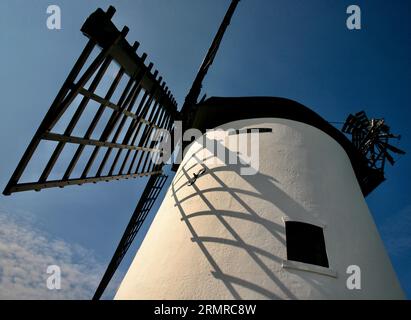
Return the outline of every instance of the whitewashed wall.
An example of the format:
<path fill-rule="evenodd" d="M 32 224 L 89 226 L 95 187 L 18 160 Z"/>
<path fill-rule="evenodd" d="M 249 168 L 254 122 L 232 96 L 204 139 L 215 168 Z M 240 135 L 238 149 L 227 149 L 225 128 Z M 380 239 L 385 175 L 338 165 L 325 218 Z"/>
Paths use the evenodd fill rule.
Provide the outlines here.
<path fill-rule="evenodd" d="M 303 123 L 283 119 L 265 118 L 237 121 L 226 124 L 221 128 L 273 128 L 273 133 L 259 133 L 259 170 L 256 175 L 240 175 L 240 169 L 244 165 L 227 165 L 213 157 L 201 163 L 197 160 L 204 154 L 212 155 L 195 142 L 191 145 L 140 248 L 117 293 L 116 299 L 319 299 L 405 298 L 364 199 L 347 155 L 342 147 L 328 135 L 318 129 Z M 323 226 L 330 269 L 286 261 L 285 220 L 300 221 Z M 348 276 L 346 270 L 349 265 L 358 265 L 361 269 L 361 290 L 347 290 L 346 283 Z M 236 151 L 234 140 L 239 136 L 221 132 L 217 134 L 207 134 L 209 139 L 218 138 L 221 146 Z M 187 185 L 188 179 L 205 167 L 207 171 L 191 186 Z"/>

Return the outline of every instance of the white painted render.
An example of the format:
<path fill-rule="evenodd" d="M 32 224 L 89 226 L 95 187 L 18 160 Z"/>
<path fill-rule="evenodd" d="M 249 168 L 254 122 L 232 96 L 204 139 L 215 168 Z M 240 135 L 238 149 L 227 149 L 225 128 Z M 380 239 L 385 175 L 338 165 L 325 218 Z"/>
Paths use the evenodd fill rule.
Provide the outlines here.
<path fill-rule="evenodd" d="M 273 133 L 259 133 L 259 171 L 254 175 L 240 175 L 241 164 L 226 164 L 196 142 L 191 145 L 140 248 L 137 253 L 116 295 L 116 299 L 350 299 L 403 299 L 404 295 L 362 194 L 346 152 L 335 140 L 317 128 L 295 121 L 273 118 L 234 121 L 221 127 L 225 130 L 257 127 L 262 128 L 272 128 Z M 287 260 L 286 253 L 285 224 L 287 220 L 307 222 L 323 227 L 327 253 L 330 269 Z M 218 138 L 220 147 L 230 149 L 233 156 L 237 150 L 235 142 L 239 135 L 228 135 L 228 130 L 217 133 L 206 133 L 208 139 Z M 349 265 L 358 265 L 361 270 L 361 290 L 349 290 L 345 284 L 349 275 L 346 271 Z M 187 185 L 188 179 L 205 167 L 207 171 L 191 186 Z M 205 155 L 211 157 L 203 162 L 199 161 Z"/>

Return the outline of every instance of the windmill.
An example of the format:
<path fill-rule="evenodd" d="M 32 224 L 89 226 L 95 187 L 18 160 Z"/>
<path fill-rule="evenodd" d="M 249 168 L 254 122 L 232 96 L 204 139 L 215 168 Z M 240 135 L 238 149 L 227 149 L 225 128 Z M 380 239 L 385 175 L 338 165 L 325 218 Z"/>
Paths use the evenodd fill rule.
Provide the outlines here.
<path fill-rule="evenodd" d="M 137 55 L 138 41 L 131 45 L 125 39 L 129 28 L 117 29 L 111 20 L 116 10 L 111 6 L 106 12 L 98 8 L 86 21 L 80 30 L 89 40 L 40 125 L 4 190 L 3 195 L 24 191 L 101 182 L 150 176 L 141 197 L 93 298 L 100 298 L 158 197 L 168 177 L 162 173 L 164 164 L 155 162 L 152 156 L 162 152 L 155 143 L 161 130 L 174 131 L 174 120 L 182 120 L 184 130 L 193 127 L 203 131 L 230 123 L 234 125 L 234 138 L 257 129 L 266 150 L 273 151 L 272 135 L 282 136 L 287 129 L 295 137 L 302 130 L 309 136 L 315 137 L 346 162 L 340 165 L 353 172 L 351 184 L 357 185 L 361 195 L 355 194 L 353 211 L 364 211 L 362 199 L 384 180 L 385 159 L 393 163 L 388 150 L 402 154 L 402 151 L 388 144 L 388 139 L 393 138 L 383 120 L 368 120 L 364 113 L 349 116 L 343 130 L 353 136 L 352 143 L 338 130 L 305 106 L 287 99 L 264 97 L 226 98 L 212 98 L 198 102 L 204 78 L 215 57 L 225 31 L 240 0 L 233 0 L 201 65 L 180 111 L 174 98 L 163 80 L 153 68 L 153 64 L 145 64 L 146 54 Z M 227 169 L 227 179 L 239 188 L 228 186 L 203 160 L 199 161 L 191 146 L 182 163 L 172 166 L 176 174 L 158 215 L 160 220 L 154 223 L 154 231 L 165 227 L 165 211 L 170 211 L 170 216 L 176 218 L 169 224 L 178 230 L 184 221 L 186 229 L 175 237 L 185 236 L 181 251 L 194 258 L 198 252 L 202 253 L 201 261 L 207 261 L 212 268 L 213 281 L 207 280 L 210 274 L 204 274 L 204 262 L 189 270 L 186 266 L 178 265 L 188 278 L 195 274 L 202 275 L 192 285 L 181 288 L 173 282 L 174 275 L 166 276 L 163 286 L 168 294 L 164 298 L 196 298 L 195 285 L 200 281 L 199 298 L 211 298 L 206 291 L 208 283 L 218 285 L 216 296 L 223 298 L 263 297 L 298 297 L 293 288 L 276 283 L 282 293 L 277 295 L 273 289 L 254 284 L 247 280 L 227 275 L 204 243 L 212 238 L 202 239 L 184 209 L 184 200 L 194 196 L 206 203 L 210 212 L 220 212 L 236 217 L 227 201 L 218 208 L 212 203 L 220 201 L 212 195 L 205 196 L 201 188 L 211 176 L 232 200 L 236 201 L 249 211 L 249 216 L 240 215 L 241 219 L 257 224 L 265 230 L 255 239 L 267 244 L 267 232 L 273 238 L 273 223 L 259 216 L 236 192 L 253 195 L 267 202 L 274 194 L 264 194 L 272 187 L 273 176 L 261 173 L 244 180 L 259 191 L 259 195 L 242 191 L 243 185 L 231 176 L 238 168 Z M 307 241 L 305 253 L 312 251 L 314 256 L 321 256 L 320 262 L 301 256 L 301 249 L 287 247 L 288 258 L 283 261 L 281 268 L 310 271 L 336 278 L 335 272 L 330 270 L 325 250 L 325 239 L 312 218 L 309 224 L 290 220 L 284 219 L 288 242 L 291 246 L 294 230 L 298 230 L 296 240 L 304 235 L 323 243 L 310 248 Z M 158 279 L 151 278 L 150 269 L 157 257 L 150 256 L 149 247 L 154 247 L 154 252 L 168 250 L 169 238 L 154 244 L 150 233 L 136 259 L 147 261 L 141 272 L 132 264 L 118 292 L 118 298 L 151 298 L 156 292 L 148 290 L 147 295 L 136 293 L 136 278 L 140 279 L 147 290 L 147 280 L 153 285 Z M 57 144 L 38 180 L 33 182 L 21 182 L 21 178 L 33 155 L 42 141 L 53 141 Z M 236 242 L 225 241 L 235 247 L 241 246 L 272 281 L 277 282 L 272 272 L 258 255 L 269 255 L 265 250 L 245 244 L 224 216 L 216 215 L 219 224 L 224 225 Z M 76 149 L 61 179 L 51 181 L 50 174 L 67 144 L 75 145 Z M 73 136 L 73 131 L 90 102 L 96 102 L 99 106 L 84 136 Z M 97 95 L 96 89 L 112 63 L 120 66 L 104 96 Z M 63 134 L 52 130 L 75 101 L 80 101 Z M 382 248 L 372 248 L 382 254 L 377 257 L 392 283 L 397 281 Z M 85 147 L 91 147 L 92 151 L 78 177 L 74 175 Z M 110 116 L 99 136 L 93 139 L 94 130 L 108 109 Z M 299 212 L 300 207 L 294 204 L 281 192 L 276 190 L 283 206 Z M 117 100 L 112 100 L 123 78 L 128 79 Z M 175 140 L 172 146 L 179 144 L 180 153 L 190 143 Z M 255 292 L 250 295 L 236 289 L 239 284 Z M 203 215 L 205 211 L 193 205 L 193 215 Z M 400 290 L 396 287 L 386 294 L 401 295 Z M 97 49 L 100 53 L 90 62 L 91 52 Z M 274 152 L 282 153 L 297 152 L 293 148 Z M 245 267 L 243 275 L 255 273 Z M 170 254 L 178 254 L 179 248 L 172 248 Z M 185 194 L 186 198 L 179 198 L 180 189 Z M 227 152 L 236 153 L 223 144 Z M 310 131 L 313 127 L 323 132 Z M 235 254 L 223 249 L 224 254 Z M 260 119 L 272 119 L 268 123 Z M 255 277 L 264 276 L 256 272 Z M 152 274 L 160 275 L 155 269 Z M 227 259 L 224 265 L 231 265 Z M 205 139 L 213 139 L 205 134 Z M 193 241 L 198 247 L 194 250 Z M 308 183 L 306 188 L 314 186 Z"/>

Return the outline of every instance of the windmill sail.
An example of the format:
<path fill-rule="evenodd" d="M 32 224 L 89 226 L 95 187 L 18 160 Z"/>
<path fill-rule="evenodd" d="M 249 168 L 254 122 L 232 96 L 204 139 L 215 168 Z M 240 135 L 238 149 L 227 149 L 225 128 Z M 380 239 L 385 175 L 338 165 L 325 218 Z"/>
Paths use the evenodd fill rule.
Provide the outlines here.
<path fill-rule="evenodd" d="M 152 161 L 150 155 L 160 151 L 153 147 L 150 138 L 157 129 L 171 129 L 177 108 L 176 102 L 157 71 L 152 72 L 153 64 L 145 65 L 146 54 L 138 56 L 136 52 L 138 45 L 137 41 L 132 47 L 125 38 L 129 29 L 125 26 L 120 32 L 111 21 L 116 10 L 111 6 L 105 13 L 102 9 L 95 10 L 80 29 L 89 40 L 60 90 L 16 168 L 3 193 L 9 195 L 15 192 L 73 185 L 140 177 L 141 176 L 161 174 L 161 168 Z M 56 144 L 41 173 L 35 181 L 23 182 L 21 178 L 31 161 L 35 153 L 39 151 L 39 143 L 50 140 Z M 85 113 L 91 110 L 90 103 L 98 105 L 91 120 L 86 125 L 87 129 L 83 135 L 74 135 L 75 130 Z M 63 116 L 70 116 L 68 110 L 72 107 L 76 108 L 62 134 L 54 130 Z M 50 179 L 50 175 L 58 160 L 63 162 L 65 169 L 58 179 Z M 111 82 L 105 95 L 99 95 L 96 90 L 103 80 L 108 78 Z M 74 145 L 75 152 L 69 157 L 62 156 L 66 147 Z M 92 137 L 98 124 L 103 127 L 98 137 Z M 102 124 L 105 111 L 110 113 L 109 120 Z M 118 69 L 115 74 L 108 72 L 114 64 Z M 100 51 L 95 58 L 91 59 L 93 50 Z M 125 88 L 119 91 L 121 80 L 126 83 Z M 92 149 L 89 155 L 83 154 L 86 148 Z M 83 163 L 79 159 L 83 156 L 87 157 Z M 117 94 L 118 100 L 112 98 Z"/>
<path fill-rule="evenodd" d="M 162 173 L 163 164 L 157 164 L 151 156 L 155 156 L 162 152 L 152 138 L 163 129 L 174 131 L 173 124 L 176 118 L 184 120 L 187 126 L 190 122 L 188 115 L 196 103 L 201 89 L 201 84 L 215 56 L 224 33 L 239 1 L 233 0 L 231 4 L 186 99 L 182 112 L 177 112 L 177 104 L 161 77 L 157 78 L 158 71 L 152 72 L 153 64 L 145 65 L 146 54 L 137 55 L 138 42 L 130 45 L 125 38 L 128 32 L 127 26 L 119 31 L 111 20 L 116 10 L 111 5 L 106 12 L 98 8 L 85 22 L 80 31 L 90 39 L 68 76 L 18 164 L 3 193 L 7 195 L 17 192 L 72 185 L 80 185 L 85 183 L 133 178 L 144 176 L 150 176 L 135 210 L 93 298 L 99 299 L 110 281 L 157 199 L 167 179 Z M 28 182 L 23 181 L 22 177 L 33 160 L 33 156 L 41 151 L 39 145 L 44 141 L 57 143 L 38 179 Z M 98 105 L 84 135 L 76 135 L 75 130 L 83 116 L 88 111 L 91 102 Z M 59 161 L 64 163 L 65 169 L 59 179 L 49 179 Z M 55 130 L 61 119 L 69 114 L 70 121 L 61 134 Z M 103 115 L 108 109 L 111 113 L 98 137 L 94 138 L 97 128 L 103 121 Z M 109 78 L 110 84 L 103 95 L 97 92 L 102 81 Z M 66 147 L 75 145 L 75 150 L 70 158 L 63 156 Z M 114 64 L 119 67 L 114 75 L 109 68 Z M 96 48 L 100 51 L 93 60 L 91 56 Z M 75 110 L 71 117 L 68 111 L 73 105 Z M 86 159 L 81 166 L 80 160 L 86 153 Z M 124 79 L 126 84 L 124 88 L 119 90 Z M 88 155 L 85 149 L 92 148 Z"/>
<path fill-rule="evenodd" d="M 112 258 L 94 295 L 93 300 L 98 300 L 102 295 L 125 255 L 141 227 L 159 195 L 167 179 L 167 175 L 152 175 L 149 180 L 137 205 L 135 210 L 126 228 L 122 237 Z"/>

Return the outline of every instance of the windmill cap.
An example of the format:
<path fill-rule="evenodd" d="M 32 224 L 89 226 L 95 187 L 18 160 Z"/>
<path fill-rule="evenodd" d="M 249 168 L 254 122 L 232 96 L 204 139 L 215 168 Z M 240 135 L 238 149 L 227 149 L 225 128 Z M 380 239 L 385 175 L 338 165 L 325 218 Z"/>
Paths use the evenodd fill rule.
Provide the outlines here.
<path fill-rule="evenodd" d="M 278 118 L 296 121 L 312 126 L 322 131 L 331 137 L 343 147 L 350 159 L 353 168 L 364 195 L 367 195 L 378 186 L 381 182 L 385 180 L 383 175 L 368 167 L 366 158 L 356 149 L 348 138 L 339 130 L 319 115 L 307 107 L 293 100 L 279 97 L 211 97 L 196 105 L 196 112 L 193 123 L 193 128 L 196 128 L 204 132 L 208 129 L 212 129 L 233 121 L 257 118 Z"/>

